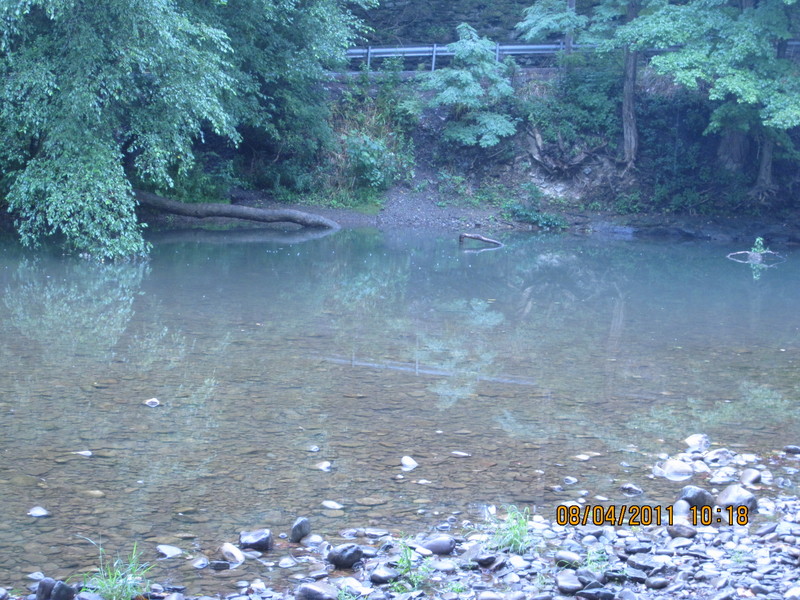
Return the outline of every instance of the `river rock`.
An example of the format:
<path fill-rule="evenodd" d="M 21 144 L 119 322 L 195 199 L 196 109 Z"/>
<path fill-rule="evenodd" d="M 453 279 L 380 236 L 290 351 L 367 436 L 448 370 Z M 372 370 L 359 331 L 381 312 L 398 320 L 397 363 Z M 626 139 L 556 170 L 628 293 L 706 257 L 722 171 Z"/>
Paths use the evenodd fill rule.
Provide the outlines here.
<path fill-rule="evenodd" d="M 627 496 L 636 496 L 640 495 L 644 493 L 643 489 L 635 484 L 631 483 L 626 483 L 621 485 L 619 489 Z"/>
<path fill-rule="evenodd" d="M 615 592 L 613 590 L 602 587 L 590 587 L 588 586 L 577 593 L 577 597 L 584 600 L 614 600 L 615 596 Z"/>
<path fill-rule="evenodd" d="M 37 518 L 48 517 L 52 514 L 44 508 L 40 506 L 34 506 L 28 511 L 27 515 Z"/>
<path fill-rule="evenodd" d="M 271 530 L 265 528 L 251 531 L 241 531 L 239 537 L 239 546 L 242 548 L 250 548 L 256 550 L 268 552 L 273 548 L 274 542 Z"/>
<path fill-rule="evenodd" d="M 740 476 L 740 482 L 745 485 L 752 485 L 761 482 L 761 472 L 757 469 L 752 468 L 748 468 L 743 470 Z"/>
<path fill-rule="evenodd" d="M 456 545 L 456 541 L 452 536 L 446 535 L 439 535 L 425 541 L 421 544 L 423 548 L 425 548 L 435 554 L 440 555 L 446 555 L 452 553 Z"/>
<path fill-rule="evenodd" d="M 404 471 L 410 471 L 416 468 L 418 464 L 412 457 L 408 456 L 403 456 L 401 459 L 401 469 Z"/>
<path fill-rule="evenodd" d="M 245 561 L 245 557 L 241 550 L 229 542 L 225 542 L 220 548 L 220 552 L 231 564 L 231 568 L 234 568 Z"/>
<path fill-rule="evenodd" d="M 36 595 L 35 600 L 49 600 L 52 591 L 56 583 L 54 579 L 49 577 L 45 577 L 38 581 L 36 589 Z"/>
<path fill-rule="evenodd" d="M 326 500 L 321 503 L 323 507 L 324 507 L 330 510 L 340 510 L 344 508 L 343 505 L 337 502 L 330 500 Z"/>
<path fill-rule="evenodd" d="M 557 566 L 564 566 L 572 568 L 577 568 L 582 562 L 582 557 L 578 554 L 574 552 L 566 550 L 561 550 L 555 553 L 554 559 Z"/>
<path fill-rule="evenodd" d="M 325 583 L 316 582 L 310 583 L 302 583 L 295 591 L 295 600 L 337 600 L 338 596 L 337 589 Z"/>
<path fill-rule="evenodd" d="M 705 452 L 710 447 L 711 443 L 709 437 L 705 434 L 695 434 L 686 438 L 684 441 L 689 448 L 689 452 L 696 452 L 694 451 Z"/>
<path fill-rule="evenodd" d="M 696 528 L 693 527 L 687 524 L 677 523 L 668 526 L 667 529 L 668 534 L 673 538 L 692 538 L 696 536 L 697 532 Z"/>
<path fill-rule="evenodd" d="M 62 581 L 57 581 L 52 589 L 50 596 L 50 600 L 73 600 L 77 592 L 73 587 Z"/>
<path fill-rule="evenodd" d="M 380 585 L 392 582 L 399 577 L 399 572 L 385 564 L 381 564 L 372 571 L 370 575 L 370 580 L 373 584 Z"/>
<path fill-rule="evenodd" d="M 9 592 L 4 588 L 0 586 L 0 600 L 8 600 L 9 596 Z"/>
<path fill-rule="evenodd" d="M 755 513 L 758 507 L 756 497 L 742 486 L 738 484 L 733 484 L 725 488 L 718 496 L 716 501 L 717 505 L 726 508 L 732 506 L 746 506 L 750 512 Z"/>
<path fill-rule="evenodd" d="M 354 543 L 344 543 L 333 548 L 328 552 L 327 559 L 337 568 L 351 568 L 363 557 L 363 551 L 360 546 Z"/>
<path fill-rule="evenodd" d="M 665 478 L 671 481 L 683 481 L 692 477 L 694 471 L 691 464 L 676 459 L 670 458 L 662 463 L 658 463 L 653 469 L 654 475 Z"/>
<path fill-rule="evenodd" d="M 205 568 L 209 566 L 209 562 L 208 558 L 204 556 L 200 556 L 192 562 L 192 566 L 197 569 L 201 569 Z"/>
<path fill-rule="evenodd" d="M 712 494 L 706 490 L 697 486 L 691 485 L 683 487 L 678 497 L 678 500 L 684 500 L 688 502 L 690 506 L 701 507 L 714 505 L 714 498 Z"/>
<path fill-rule="evenodd" d="M 166 544 L 159 544 L 156 548 L 159 553 L 163 554 L 165 559 L 167 559 L 182 555 L 183 554 L 183 550 L 175 546 Z"/>
<path fill-rule="evenodd" d="M 723 467 L 728 465 L 735 459 L 735 453 L 734 453 L 726 448 L 719 448 L 714 450 L 713 450 L 706 453 L 703 458 L 704 462 L 710 466 L 715 467 Z"/>
<path fill-rule="evenodd" d="M 583 585 L 575 574 L 575 572 L 570 569 L 564 569 L 556 575 L 556 586 L 561 593 L 568 594 L 574 594 L 583 589 Z"/>
<path fill-rule="evenodd" d="M 300 542 L 300 540 L 311 533 L 311 524 L 309 519 L 305 517 L 298 517 L 292 526 L 289 536 L 289 541 L 295 543 Z"/>

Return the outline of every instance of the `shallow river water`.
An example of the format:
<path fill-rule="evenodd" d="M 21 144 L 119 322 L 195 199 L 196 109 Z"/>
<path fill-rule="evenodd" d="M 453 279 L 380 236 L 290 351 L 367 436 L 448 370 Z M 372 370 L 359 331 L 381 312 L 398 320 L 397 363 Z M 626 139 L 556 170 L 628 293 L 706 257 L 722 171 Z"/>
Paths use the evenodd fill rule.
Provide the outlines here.
<path fill-rule="evenodd" d="M 156 560 L 155 544 L 170 543 L 211 556 L 223 541 L 236 542 L 239 530 L 263 527 L 285 532 L 298 514 L 310 517 L 316 532 L 330 536 L 347 527 L 378 526 L 413 534 L 460 510 L 463 518 L 478 519 L 485 504 L 529 505 L 551 519 L 559 502 L 602 495 L 612 502 L 669 503 L 683 484 L 649 477 L 658 454 L 681 452 L 686 435 L 703 431 L 718 445 L 762 453 L 800 440 L 800 415 L 796 407 L 800 353 L 800 265 L 790 251 L 784 264 L 761 271 L 724 259 L 734 248 L 717 245 L 509 234 L 504 248 L 476 253 L 460 250 L 454 233 L 344 231 L 317 240 L 273 239 L 267 233 L 161 236 L 145 264 L 100 265 L 58 256 L 35 258 L 10 245 L 0 250 L 0 585 L 21 589 L 32 570 L 60 577 L 88 571 L 98 560 L 96 541 L 111 555 L 128 553 L 136 540 L 145 560 Z M 260 565 L 229 574 L 198 572 L 175 560 L 158 562 L 158 575 L 212 593 L 231 590 L 231 580 L 258 575 L 276 582 L 280 576 Z M 629 481 L 644 489 L 644 495 L 627 499 L 618 488 Z M 400 469 L 402 456 L 412 456 L 419 466 L 408 473 Z M 38 519 L 26 514 L 36 505 L 52 514 Z M 321 506 L 326 499 L 343 505 L 340 511 Z"/>

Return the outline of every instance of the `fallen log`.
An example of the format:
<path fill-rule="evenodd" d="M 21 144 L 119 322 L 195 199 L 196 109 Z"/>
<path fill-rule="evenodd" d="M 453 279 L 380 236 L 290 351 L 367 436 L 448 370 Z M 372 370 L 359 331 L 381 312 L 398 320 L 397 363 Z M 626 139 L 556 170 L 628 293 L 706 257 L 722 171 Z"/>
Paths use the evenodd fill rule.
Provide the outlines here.
<path fill-rule="evenodd" d="M 473 239 L 499 247 L 503 247 L 504 244 L 496 240 L 491 239 L 477 234 L 461 233 L 459 236 L 459 244 L 463 244 L 465 239 Z"/>
<path fill-rule="evenodd" d="M 179 215 L 198 218 L 223 217 L 270 223 L 285 222 L 293 223 L 306 227 L 340 229 L 338 223 L 325 217 L 291 209 L 266 209 L 240 205 L 209 203 L 188 204 L 168 199 L 152 193 L 139 190 L 135 190 L 135 196 L 140 205 L 150 208 Z"/>

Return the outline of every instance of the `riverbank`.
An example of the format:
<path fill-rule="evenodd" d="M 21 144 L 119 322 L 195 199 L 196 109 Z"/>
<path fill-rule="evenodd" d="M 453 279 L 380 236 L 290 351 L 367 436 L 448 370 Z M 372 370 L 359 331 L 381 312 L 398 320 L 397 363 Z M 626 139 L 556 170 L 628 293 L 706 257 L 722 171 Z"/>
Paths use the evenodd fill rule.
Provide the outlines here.
<path fill-rule="evenodd" d="M 249 531 L 211 551 L 160 545 L 157 549 L 163 561 L 175 565 L 170 581 L 151 585 L 150 599 L 182 600 L 209 597 L 201 591 L 180 586 L 180 572 L 199 570 L 210 572 L 216 589 L 206 591 L 229 600 L 353 600 L 362 596 L 371 600 L 410 600 L 427 596 L 449 600 L 545 600 L 573 597 L 589 600 L 641 600 L 676 598 L 720 600 L 748 597 L 782 600 L 800 600 L 797 571 L 800 566 L 800 506 L 794 481 L 800 469 L 800 446 L 790 445 L 765 457 L 712 445 L 704 434 L 686 438 L 686 449 L 671 456 L 661 455 L 650 476 L 675 482 L 677 495 L 671 507 L 635 503 L 642 490 L 637 483 L 626 481 L 619 486 L 620 499 L 582 496 L 554 507 L 486 509 L 484 522 L 471 521 L 461 514 L 439 515 L 428 531 L 404 538 L 376 526 L 348 529 L 326 538 L 313 532 L 310 520 L 300 517 L 288 532 L 274 534 L 268 529 Z M 34 573 L 29 600 L 71 600 L 75 589 Z M 264 578 L 241 579 L 236 570 L 245 562 L 259 564 Z M 82 591 L 78 600 L 98 600 L 98 596 Z M 0 590 L 0 599 L 23 597 Z M 412 471 L 416 462 L 408 456 L 403 464 Z M 282 585 L 274 585 L 275 573 L 280 573 Z M 564 487 L 575 484 L 566 477 Z"/>
<path fill-rule="evenodd" d="M 434 192 L 428 188 L 421 190 L 406 186 L 397 186 L 386 194 L 381 206 L 373 206 L 366 209 L 338 208 L 299 203 L 289 204 L 278 202 L 263 193 L 238 190 L 231 195 L 234 203 L 270 209 L 293 209 L 320 215 L 336 222 L 344 228 L 372 228 L 385 231 L 407 229 L 497 234 L 506 231 L 543 231 L 538 225 L 513 219 L 504 207 L 469 202 L 456 196 Z M 585 210 L 576 203 L 561 205 L 551 203 L 542 205 L 541 212 L 562 221 L 565 226 L 561 231 L 574 234 L 621 239 L 644 238 L 707 241 L 742 244 L 742 248 L 749 248 L 756 237 L 763 237 L 768 244 L 777 247 L 800 245 L 800 213 L 776 213 L 760 215 L 723 216 L 658 214 L 640 213 L 630 214 Z M 279 224 L 266 226 L 228 219 L 196 219 L 143 211 L 142 216 L 152 230 L 189 229 L 207 227 L 220 228 L 283 227 Z"/>

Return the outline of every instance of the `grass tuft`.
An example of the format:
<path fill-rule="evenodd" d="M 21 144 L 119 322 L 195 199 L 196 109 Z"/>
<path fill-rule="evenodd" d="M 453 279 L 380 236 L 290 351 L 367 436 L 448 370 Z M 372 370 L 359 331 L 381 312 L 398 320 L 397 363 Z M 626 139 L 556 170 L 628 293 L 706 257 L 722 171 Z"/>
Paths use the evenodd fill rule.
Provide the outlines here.
<path fill-rule="evenodd" d="M 131 552 L 127 558 L 118 557 L 111 562 L 102 547 L 93 541 L 85 538 L 99 549 L 99 568 L 97 573 L 83 575 L 82 589 L 90 590 L 100 595 L 106 600 L 130 600 L 149 592 L 150 583 L 145 576 L 153 566 L 141 562 L 141 555 L 135 543 Z"/>
<path fill-rule="evenodd" d="M 522 554 L 537 545 L 536 540 L 529 530 L 530 511 L 527 507 L 521 510 L 512 504 L 506 507 L 506 517 L 504 521 L 498 523 L 492 538 L 489 542 L 489 546 L 497 550 L 506 550 L 518 554 Z"/>

